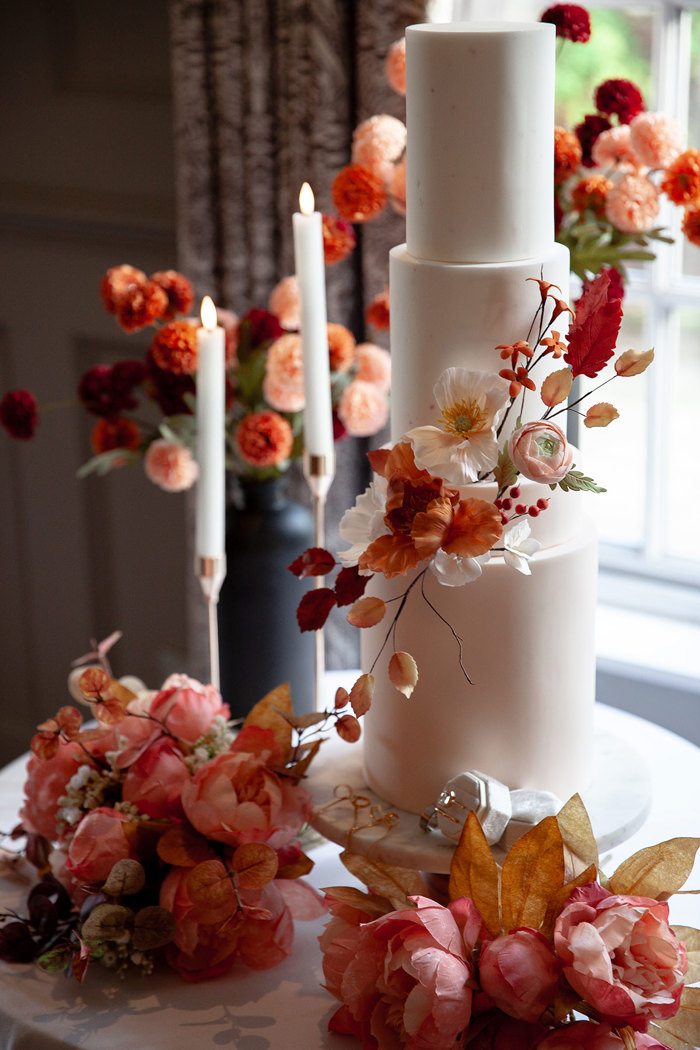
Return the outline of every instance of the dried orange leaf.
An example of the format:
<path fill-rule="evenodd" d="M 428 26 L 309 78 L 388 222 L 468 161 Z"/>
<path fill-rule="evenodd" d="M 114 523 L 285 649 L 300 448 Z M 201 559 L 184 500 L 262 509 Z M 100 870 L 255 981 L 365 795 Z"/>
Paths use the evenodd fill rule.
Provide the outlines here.
<path fill-rule="evenodd" d="M 388 669 L 388 677 L 397 690 L 410 699 L 418 679 L 418 672 L 416 663 L 413 657 L 407 652 L 397 652 L 390 658 Z"/>
<path fill-rule="evenodd" d="M 666 900 L 683 886 L 692 870 L 697 852 L 700 847 L 700 838 L 679 837 L 639 851 L 620 865 L 610 879 L 609 888 L 614 894 L 637 895 L 659 900 Z"/>
<path fill-rule="evenodd" d="M 110 698 L 103 700 L 98 700 L 93 707 L 94 715 L 100 724 L 106 726 L 113 726 L 122 722 L 127 714 L 125 707 L 117 700 Z"/>
<path fill-rule="evenodd" d="M 123 858 L 114 864 L 103 886 L 103 892 L 109 896 L 118 897 L 138 893 L 145 886 L 146 876 L 144 868 L 137 860 L 130 858 Z"/>
<path fill-rule="evenodd" d="M 106 941 L 118 941 L 128 932 L 133 921 L 133 912 L 130 908 L 120 905 L 109 903 L 99 903 L 90 913 L 82 925 L 81 932 L 81 938 L 85 941 L 100 943 Z"/>
<path fill-rule="evenodd" d="M 281 711 L 279 712 L 281 716 L 291 727 L 300 730 L 306 729 L 325 721 L 327 716 L 325 712 L 309 712 L 298 715 Z"/>
<path fill-rule="evenodd" d="M 615 370 L 617 374 L 624 377 L 637 375 L 643 373 L 652 362 L 654 358 L 654 348 L 646 351 L 639 351 L 632 349 L 625 351 L 615 362 Z"/>
<path fill-rule="evenodd" d="M 246 718 L 244 725 L 253 725 L 272 730 L 276 740 L 282 749 L 283 755 L 287 755 L 291 749 L 292 733 L 292 728 L 281 716 L 280 711 L 293 713 L 289 684 L 285 683 L 276 687 L 253 707 Z"/>
<path fill-rule="evenodd" d="M 330 897 L 355 909 L 365 913 L 371 919 L 377 918 L 393 910 L 391 903 L 387 898 L 377 894 L 365 892 L 355 887 L 347 886 L 338 886 L 336 887 L 325 887 L 322 891 Z"/>
<path fill-rule="evenodd" d="M 264 843 L 257 843 L 251 842 L 238 847 L 232 856 L 231 863 L 232 869 L 235 873 L 238 886 L 243 889 L 252 888 L 261 888 L 274 879 L 278 870 L 278 861 L 277 854 L 274 849 Z"/>
<path fill-rule="evenodd" d="M 297 761 L 286 767 L 285 771 L 287 775 L 297 779 L 304 777 L 309 766 L 318 752 L 323 740 L 320 738 L 315 740 L 306 747 L 302 757 Z"/>
<path fill-rule="evenodd" d="M 505 932 L 523 926 L 538 929 L 545 917 L 550 900 L 564 885 L 564 851 L 562 837 L 556 817 L 547 817 L 517 841 L 507 855 L 502 872 L 502 910 L 503 928 Z"/>
<path fill-rule="evenodd" d="M 584 425 L 589 428 L 600 427 L 604 427 L 610 424 L 614 419 L 619 418 L 619 413 L 615 407 L 610 403 L 602 402 L 589 407 L 584 418 Z"/>
<path fill-rule="evenodd" d="M 230 902 L 236 895 L 227 870 L 222 861 L 215 859 L 204 861 L 192 869 L 187 880 L 187 892 L 193 904 L 202 904 L 213 907 L 221 907 Z"/>
<path fill-rule="evenodd" d="M 360 676 L 355 682 L 351 689 L 349 696 L 349 702 L 356 716 L 360 717 L 366 713 L 370 708 L 373 696 L 375 684 L 374 676 L 368 673 Z"/>
<path fill-rule="evenodd" d="M 359 628 L 366 628 L 374 626 L 382 620 L 386 611 L 386 605 L 382 598 L 372 596 L 364 596 L 354 602 L 347 614 L 347 620 L 353 626 Z"/>
<path fill-rule="evenodd" d="M 79 732 L 82 724 L 82 715 L 77 709 L 69 705 L 60 708 L 55 717 L 55 721 L 65 736 L 71 739 L 75 738 Z"/>
<path fill-rule="evenodd" d="M 338 687 L 335 694 L 334 702 L 334 706 L 337 710 L 343 707 L 348 703 L 349 697 L 349 692 L 343 687 Z"/>
<path fill-rule="evenodd" d="M 541 388 L 541 397 L 544 404 L 549 407 L 553 407 L 566 399 L 570 393 L 573 381 L 573 375 L 570 368 L 564 368 L 551 373 L 544 381 Z"/>
<path fill-rule="evenodd" d="M 136 694 L 130 689 L 117 680 L 113 679 L 110 682 L 110 694 L 114 699 L 119 701 L 125 708 L 130 701 L 136 698 Z"/>
<path fill-rule="evenodd" d="M 278 879 L 295 879 L 303 876 L 309 873 L 314 867 L 314 861 L 309 857 L 305 853 L 301 852 L 298 858 L 294 861 L 279 868 L 276 877 Z"/>
<path fill-rule="evenodd" d="M 408 897 L 416 895 L 427 895 L 426 885 L 420 873 L 414 870 L 388 864 L 369 857 L 355 854 L 346 850 L 342 853 L 340 858 L 348 871 L 366 885 L 370 892 L 384 897 L 392 903 L 393 908 L 400 909 L 413 906 Z"/>
<path fill-rule="evenodd" d="M 599 863 L 598 848 L 587 811 L 579 794 L 574 794 L 562 808 L 556 817 L 564 841 L 566 866 L 575 877 L 582 869 L 592 864 L 597 867 Z"/>
<path fill-rule="evenodd" d="M 499 879 L 498 868 L 477 817 L 472 810 L 468 815 L 451 863 L 449 881 L 449 896 L 451 900 L 464 896 L 470 898 L 479 912 L 490 937 L 497 937 L 502 931 L 499 909 Z"/>
<path fill-rule="evenodd" d="M 110 676 L 102 668 L 96 667 L 91 667 L 84 671 L 80 676 L 78 683 L 80 689 L 84 696 L 89 699 L 97 699 L 108 692 L 111 681 Z"/>
<path fill-rule="evenodd" d="M 336 723 L 336 731 L 341 738 L 347 742 L 354 743 L 361 738 L 361 727 L 359 721 L 353 715 L 344 715 L 339 718 Z"/>
<path fill-rule="evenodd" d="M 59 738 L 55 732 L 39 732 L 32 737 L 30 745 L 31 752 L 37 757 L 45 761 L 51 759 L 58 753 L 60 744 Z"/>
<path fill-rule="evenodd" d="M 597 865 L 590 865 L 570 881 L 566 882 L 561 888 L 552 895 L 547 906 L 545 917 L 539 931 L 546 937 L 552 939 L 555 922 L 573 891 L 580 886 L 584 886 L 596 881 L 597 873 Z"/>
<path fill-rule="evenodd" d="M 671 1050 L 694 1050 L 696 1049 L 684 1040 L 674 1037 L 669 1032 L 653 1023 L 649 1025 L 648 1034 L 653 1037 L 663 1046 L 667 1047 Z"/>
<path fill-rule="evenodd" d="M 211 859 L 211 851 L 205 837 L 197 833 L 187 825 L 176 825 L 169 828 L 158 841 L 157 848 L 158 856 L 167 864 L 177 867 L 191 868 L 205 860 Z"/>
<path fill-rule="evenodd" d="M 680 1008 L 677 1014 L 673 1017 L 657 1022 L 664 1033 L 668 1033 L 685 1042 L 691 1047 L 696 1048 L 700 1045 L 700 988 L 686 987 L 681 995 Z"/>

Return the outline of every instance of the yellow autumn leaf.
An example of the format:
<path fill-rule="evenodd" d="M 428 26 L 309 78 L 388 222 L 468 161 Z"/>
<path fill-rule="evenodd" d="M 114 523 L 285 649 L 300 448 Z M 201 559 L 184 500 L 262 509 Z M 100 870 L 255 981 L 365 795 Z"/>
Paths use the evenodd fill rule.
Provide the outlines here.
<path fill-rule="evenodd" d="M 691 927 L 677 926 L 671 927 L 677 938 L 685 944 L 687 955 L 688 968 L 685 977 L 685 984 L 690 985 L 700 982 L 700 930 Z"/>
<path fill-rule="evenodd" d="M 618 375 L 625 377 L 637 375 L 644 372 L 654 359 L 654 348 L 646 351 L 639 351 L 632 349 L 625 351 L 615 362 L 615 370 Z"/>
<path fill-rule="evenodd" d="M 421 874 L 414 870 L 388 864 L 368 856 L 355 854 L 346 850 L 341 855 L 341 860 L 348 871 L 366 885 L 370 891 L 389 900 L 395 909 L 402 909 L 415 906 L 408 898 L 417 895 L 427 896 L 427 888 Z"/>
<path fill-rule="evenodd" d="M 545 918 L 550 900 L 564 886 L 564 850 L 562 837 L 556 817 L 547 817 L 518 840 L 509 851 L 503 866 L 501 885 L 501 903 L 503 928 L 506 933 L 523 925 L 537 930 Z"/>
<path fill-rule="evenodd" d="M 676 1038 L 653 1022 L 649 1027 L 648 1034 L 656 1039 L 661 1045 L 669 1048 L 669 1050 L 694 1050 L 696 1049 L 684 1040 Z"/>
<path fill-rule="evenodd" d="M 574 794 L 559 812 L 556 817 L 561 832 L 565 850 L 565 862 L 570 871 L 572 876 L 576 876 L 582 869 L 592 864 L 597 867 L 599 863 L 598 848 L 587 811 L 579 794 Z"/>
<path fill-rule="evenodd" d="M 656 900 L 666 900 L 680 889 L 686 881 L 694 865 L 696 853 L 700 847 L 700 838 L 679 837 L 641 850 L 620 865 L 610 879 L 609 888 L 612 893 L 647 897 Z"/>
<path fill-rule="evenodd" d="M 371 705 L 374 691 L 375 681 L 373 674 L 366 673 L 362 675 L 356 680 L 351 689 L 348 699 L 351 706 L 356 716 L 360 717 L 368 711 Z"/>
<path fill-rule="evenodd" d="M 449 896 L 451 900 L 463 897 L 471 899 L 480 914 L 490 937 L 497 937 L 502 931 L 499 908 L 499 874 L 497 865 L 476 815 L 471 811 L 468 815 L 451 862 L 449 881 Z"/>
<path fill-rule="evenodd" d="M 550 408 L 564 401 L 569 395 L 573 381 L 573 374 L 571 368 L 564 368 L 551 373 L 544 381 L 541 388 L 541 397 L 544 404 Z"/>
<path fill-rule="evenodd" d="M 410 653 L 399 652 L 394 654 L 389 662 L 389 680 L 394 687 L 407 698 L 411 696 L 418 680 L 418 668 L 415 661 Z"/>
<path fill-rule="evenodd" d="M 386 611 L 386 605 L 382 598 L 374 596 L 365 596 L 358 599 L 351 607 L 347 614 L 347 620 L 353 626 L 359 628 L 366 628 L 374 626 L 382 620 Z"/>
<path fill-rule="evenodd" d="M 678 1012 L 673 1017 L 657 1022 L 664 1034 L 668 1033 L 686 1043 L 689 1047 L 696 1048 L 700 1046 L 700 988 L 686 987 L 682 993 Z"/>
<path fill-rule="evenodd" d="M 292 735 L 292 727 L 284 718 L 280 712 L 293 713 L 289 684 L 285 683 L 274 688 L 251 709 L 244 722 L 245 726 L 253 725 L 272 730 L 276 740 L 281 747 L 285 758 L 291 749 Z"/>
<path fill-rule="evenodd" d="M 615 407 L 609 403 L 604 402 L 593 405 L 589 408 L 584 418 L 584 425 L 589 428 L 608 426 L 614 419 L 619 418 L 619 413 Z"/>

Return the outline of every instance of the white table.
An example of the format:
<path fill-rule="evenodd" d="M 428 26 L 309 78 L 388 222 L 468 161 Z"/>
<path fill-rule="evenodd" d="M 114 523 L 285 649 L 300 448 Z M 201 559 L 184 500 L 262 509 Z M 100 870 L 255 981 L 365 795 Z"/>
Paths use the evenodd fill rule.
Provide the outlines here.
<path fill-rule="evenodd" d="M 43 973 L 33 966 L 0 965 L 0 1050 L 216 1050 L 223 1047 L 239 1050 L 353 1050 L 355 1044 L 346 1038 L 328 1034 L 327 1022 L 337 1004 L 321 987 L 321 960 L 316 940 L 324 922 L 297 923 L 293 956 L 274 970 L 254 973 L 241 968 L 213 981 L 191 986 L 169 972 L 117 982 L 106 972 L 94 966 L 83 985 Z M 700 834 L 700 749 L 673 734 L 629 714 L 600 706 L 597 714 L 602 727 L 635 746 L 651 767 L 653 786 L 652 811 L 644 827 L 626 843 L 616 849 L 607 870 L 639 848 L 674 836 Z M 15 824 L 24 776 L 24 764 L 21 759 L 0 772 L 0 828 L 7 830 Z M 308 880 L 318 888 L 352 881 L 338 861 L 338 847 L 325 843 L 312 851 L 316 866 Z M 700 926 L 700 897 L 686 896 L 674 901 L 673 922 Z M 28 885 L 0 879 L 0 907 L 18 906 Z M 688 887 L 700 888 L 700 867 L 697 863 Z"/>

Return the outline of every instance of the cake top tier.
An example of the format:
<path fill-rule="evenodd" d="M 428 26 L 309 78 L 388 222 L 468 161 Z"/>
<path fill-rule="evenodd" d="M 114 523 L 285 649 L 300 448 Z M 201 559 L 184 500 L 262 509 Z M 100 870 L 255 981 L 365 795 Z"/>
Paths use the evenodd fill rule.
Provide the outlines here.
<path fill-rule="evenodd" d="M 479 23 L 418 24 L 406 30 L 407 114 L 407 250 L 417 258 L 463 263 L 502 262 L 535 257 L 551 248 L 553 240 L 553 152 L 555 27 L 539 23 Z"/>

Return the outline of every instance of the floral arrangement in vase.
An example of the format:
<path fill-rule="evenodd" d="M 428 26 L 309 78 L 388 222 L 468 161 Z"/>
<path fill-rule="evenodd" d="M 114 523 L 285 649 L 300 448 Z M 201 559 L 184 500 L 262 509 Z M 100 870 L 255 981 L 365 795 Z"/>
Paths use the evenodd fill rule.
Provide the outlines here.
<path fill-rule="evenodd" d="M 188 489 L 197 477 L 195 402 L 197 359 L 196 330 L 200 322 L 189 315 L 195 298 L 190 280 L 174 269 L 148 275 L 126 263 L 109 269 L 99 285 L 103 305 L 127 334 L 152 327 L 155 331 L 143 358 L 93 366 L 81 377 L 77 392 L 79 405 L 96 420 L 90 437 L 94 456 L 80 470 L 80 476 L 96 471 L 102 474 L 130 462 L 142 461 L 147 477 L 169 493 Z M 303 421 L 304 397 L 298 287 L 294 275 L 281 280 L 270 295 L 268 309 L 252 308 L 240 317 L 219 308 L 218 322 L 226 332 L 227 464 L 232 473 L 260 479 L 279 477 L 303 451 Z M 375 434 L 386 423 L 391 376 L 389 352 L 371 343 L 359 343 L 344 325 L 327 324 L 335 439 Z M 31 439 L 38 425 L 39 411 L 32 391 L 20 389 L 8 391 L 0 401 L 0 424 L 16 439 Z M 343 221 L 327 215 L 324 219 L 324 250 L 328 266 L 344 257 L 354 244 L 354 233 Z M 146 422 L 144 408 L 158 412 L 152 422 Z"/>

